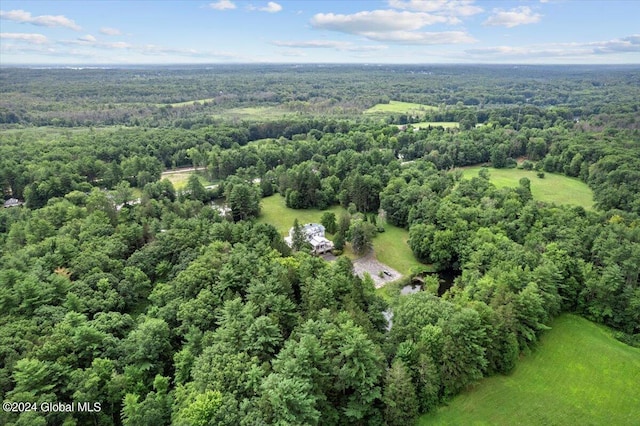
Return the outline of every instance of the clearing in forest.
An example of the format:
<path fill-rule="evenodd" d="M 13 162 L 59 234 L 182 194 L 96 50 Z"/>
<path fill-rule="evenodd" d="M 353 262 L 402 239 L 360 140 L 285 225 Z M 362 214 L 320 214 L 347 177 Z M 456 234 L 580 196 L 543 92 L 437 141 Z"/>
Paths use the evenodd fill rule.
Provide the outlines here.
<path fill-rule="evenodd" d="M 442 127 L 446 129 L 451 128 L 459 128 L 459 122 L 420 122 L 416 123 L 412 123 L 407 125 L 418 129 L 424 129 L 430 127 Z"/>
<path fill-rule="evenodd" d="M 287 110 L 277 106 L 259 106 L 257 107 L 248 107 L 234 108 L 222 111 L 213 115 L 213 118 L 220 119 L 242 120 L 255 121 L 275 120 L 280 119 L 286 116 L 297 115 L 298 113 L 294 111 Z"/>
<path fill-rule="evenodd" d="M 585 183 L 576 178 L 568 177 L 563 175 L 544 172 L 544 178 L 539 178 L 536 171 L 512 168 L 504 169 L 497 169 L 489 167 L 489 171 L 490 181 L 499 188 L 506 187 L 518 187 L 520 178 L 527 177 L 531 183 L 531 191 L 534 199 L 545 202 L 560 204 L 570 204 L 580 206 L 588 210 L 593 210 L 593 192 Z M 475 166 L 463 169 L 464 177 L 469 179 L 475 176 L 477 176 L 482 166 Z"/>
<path fill-rule="evenodd" d="M 390 113 L 405 114 L 410 114 L 415 115 L 423 113 L 427 111 L 433 111 L 438 109 L 437 107 L 415 103 L 395 101 L 391 101 L 387 104 L 378 104 L 364 111 L 365 114 L 375 114 L 382 113 L 386 114 Z"/>
<path fill-rule="evenodd" d="M 209 103 L 214 101 L 216 99 L 212 98 L 209 98 L 205 99 L 193 100 L 187 101 L 174 103 L 162 104 L 157 104 L 158 107 L 162 107 L 168 105 L 172 107 L 176 108 L 198 104 L 201 105 L 205 103 Z"/>
<path fill-rule="evenodd" d="M 168 179 L 172 183 L 175 190 L 178 191 L 184 189 L 186 186 L 189 178 L 193 173 L 197 173 L 193 168 L 189 168 L 182 170 L 179 169 L 175 170 L 169 170 L 162 173 L 161 179 Z M 202 174 L 198 173 L 198 177 L 198 178 L 204 187 L 212 185 L 212 182 L 208 181 Z"/>
<path fill-rule="evenodd" d="M 414 256 L 407 242 L 409 236 L 407 230 L 385 223 L 385 233 L 378 233 L 373 240 L 373 250 L 378 261 L 386 265 L 404 275 L 409 274 L 414 267 L 423 266 Z M 293 209 L 286 207 L 284 198 L 276 194 L 261 199 L 261 212 L 258 222 L 272 224 L 283 236 L 287 235 L 296 217 L 301 224 L 314 222 L 319 223 L 323 213 L 327 211 L 332 212 L 336 215 L 336 220 L 346 210 L 339 206 L 331 206 L 327 210 L 309 209 Z M 344 254 L 354 260 L 358 258 L 351 250 L 349 243 L 345 248 Z M 329 239 L 333 238 L 333 234 L 326 234 Z"/>
<path fill-rule="evenodd" d="M 640 394 L 637 387 L 640 382 L 640 349 L 623 344 L 612 337 L 609 330 L 575 315 L 566 314 L 556 319 L 552 324 L 552 328 L 543 335 L 535 352 L 522 358 L 510 376 L 495 376 L 484 379 L 474 388 L 455 397 L 448 405 L 420 418 L 418 425 L 512 425 L 516 424 L 541 425 L 637 425 L 640 408 Z"/>

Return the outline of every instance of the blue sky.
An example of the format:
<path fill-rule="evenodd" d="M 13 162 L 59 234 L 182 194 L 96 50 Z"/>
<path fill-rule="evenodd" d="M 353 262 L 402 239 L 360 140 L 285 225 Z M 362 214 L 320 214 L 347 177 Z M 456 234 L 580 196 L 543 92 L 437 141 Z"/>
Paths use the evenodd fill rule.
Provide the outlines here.
<path fill-rule="evenodd" d="M 640 0 L 614 1 L 525 0 L 499 1 L 452 0 L 318 1 L 250 1 L 228 0 L 198 1 L 17 1 L 3 0 L 0 4 L 0 64 L 161 64 L 194 63 L 474 63 L 591 63 L 595 64 L 640 63 Z"/>

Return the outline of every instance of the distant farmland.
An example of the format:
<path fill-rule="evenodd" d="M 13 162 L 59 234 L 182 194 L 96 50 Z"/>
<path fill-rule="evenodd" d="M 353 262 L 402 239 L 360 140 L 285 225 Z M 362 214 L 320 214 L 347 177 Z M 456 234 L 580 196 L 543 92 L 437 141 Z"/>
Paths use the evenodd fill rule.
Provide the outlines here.
<path fill-rule="evenodd" d="M 459 128 L 459 122 L 421 122 L 417 123 L 412 123 L 408 125 L 412 127 L 419 129 L 424 129 L 430 127 L 442 127 L 446 129 L 451 128 Z"/>
<path fill-rule="evenodd" d="M 378 104 L 364 111 L 365 114 L 387 114 L 391 113 L 402 114 L 411 114 L 415 115 L 429 111 L 433 111 L 438 109 L 438 107 L 414 103 L 395 101 L 391 101 L 387 104 Z"/>

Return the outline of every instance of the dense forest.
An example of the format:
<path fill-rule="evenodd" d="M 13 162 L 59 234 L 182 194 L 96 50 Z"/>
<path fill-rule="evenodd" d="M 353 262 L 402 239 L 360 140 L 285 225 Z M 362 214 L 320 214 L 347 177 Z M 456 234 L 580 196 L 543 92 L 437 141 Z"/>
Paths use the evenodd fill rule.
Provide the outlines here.
<path fill-rule="evenodd" d="M 437 407 L 483 377 L 511 372 L 521 355 L 530 353 L 554 317 L 569 311 L 611 328 L 620 341 L 640 347 L 640 71 L 637 67 L 377 66 L 272 66 L 94 69 L 0 69 L 0 184 L 5 199 L 23 200 L 25 205 L 0 209 L 0 396 L 5 402 L 99 402 L 100 410 L 66 412 L 23 409 L 0 413 L 1 425 L 109 425 L 404 424 Z M 347 244 L 367 250 L 382 220 L 408 231 L 408 245 L 425 267 L 413 273 L 425 281 L 425 291 L 409 296 L 383 298 L 370 277 L 354 276 L 351 258 L 340 256 L 330 263 L 300 247 L 289 248 L 274 225 L 259 223 L 262 196 L 283 197 L 289 209 L 310 209 L 341 205 L 347 212 L 332 223 L 338 256 Z M 532 197 L 530 179 L 522 178 L 516 188 L 496 188 L 485 168 L 476 178 L 462 178 L 461 167 L 479 164 L 536 170 L 539 180 L 550 172 L 583 180 L 593 190 L 595 209 L 544 203 Z M 179 190 L 161 172 L 178 167 L 195 167 L 213 185 L 206 187 L 195 177 Z M 366 109 L 394 100 L 433 106 L 412 113 L 362 114 Z M 450 290 L 439 296 L 437 278 L 423 272 L 453 270 L 458 276 Z M 240 108 L 257 108 L 258 113 L 244 119 L 228 112 Z M 419 122 L 434 123 L 418 130 L 410 125 Z M 458 127 L 439 126 L 437 122 L 458 122 Z M 222 204 L 229 206 L 229 215 L 214 207 Z M 266 107 L 278 114 L 261 118 Z M 382 312 L 394 315 L 391 324 Z"/>

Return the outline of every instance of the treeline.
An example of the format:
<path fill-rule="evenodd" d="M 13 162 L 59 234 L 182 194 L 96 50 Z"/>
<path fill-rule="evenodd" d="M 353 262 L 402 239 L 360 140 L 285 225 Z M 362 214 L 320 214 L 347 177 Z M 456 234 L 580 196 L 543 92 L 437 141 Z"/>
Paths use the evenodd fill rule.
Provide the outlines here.
<path fill-rule="evenodd" d="M 396 100 L 436 106 L 468 107 L 478 110 L 517 105 L 543 107 L 555 106 L 570 109 L 574 116 L 584 116 L 599 113 L 611 113 L 609 105 L 625 106 L 637 112 L 640 81 L 637 69 L 633 67 L 530 66 L 514 68 L 510 66 L 438 66 L 396 65 L 380 66 L 344 65 L 219 65 L 210 67 L 139 67 L 116 69 L 26 69 L 6 67 L 0 70 L 0 125 L 17 126 L 96 126 L 117 125 L 157 127 L 171 125 L 188 128 L 201 123 L 213 124 L 212 115 L 231 108 L 279 105 L 285 111 L 317 116 L 354 117 L 375 104 Z M 201 100 L 197 105 L 179 103 Z"/>

